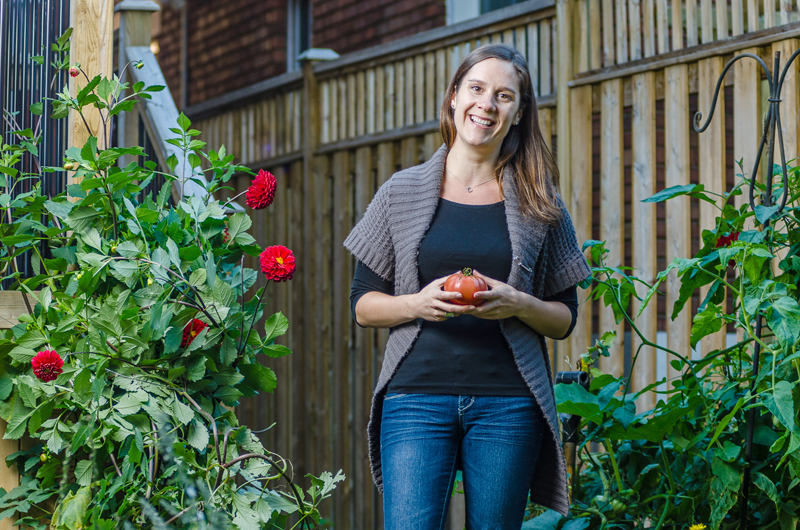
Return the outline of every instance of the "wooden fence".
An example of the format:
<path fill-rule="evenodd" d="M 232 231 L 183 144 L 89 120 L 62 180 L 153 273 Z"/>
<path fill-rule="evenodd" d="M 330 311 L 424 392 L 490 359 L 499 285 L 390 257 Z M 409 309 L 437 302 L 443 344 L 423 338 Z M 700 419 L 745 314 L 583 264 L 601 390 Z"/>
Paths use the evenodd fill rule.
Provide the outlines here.
<path fill-rule="evenodd" d="M 751 51 L 769 59 L 778 50 L 785 59 L 798 45 L 797 11 L 793 4 L 754 0 L 723 2 L 684 0 L 533 0 L 464 23 L 434 30 L 327 62 L 306 62 L 303 69 L 186 109 L 213 148 L 222 144 L 243 164 L 272 171 L 280 183 L 274 205 L 255 214 L 253 233 L 261 245 L 284 244 L 295 250 L 299 269 L 291 283 L 269 286 L 269 310 L 287 313 L 291 326 L 286 342 L 295 355 L 270 362 L 279 376 L 277 393 L 244 402 L 237 412 L 242 421 L 256 429 L 270 427 L 263 435 L 267 446 L 290 458 L 302 473 L 343 469 L 348 478 L 325 511 L 339 529 L 382 529 L 380 499 L 371 482 L 365 433 L 371 394 L 380 366 L 387 331 L 358 328 L 349 313 L 349 291 L 354 263 L 341 242 L 361 216 L 376 189 L 398 169 L 424 162 L 440 145 L 437 116 L 446 86 L 459 61 L 473 48 L 489 42 L 508 42 L 527 57 L 535 81 L 543 130 L 556 151 L 562 173 L 562 194 L 570 208 L 580 239 L 606 239 L 612 265 L 634 266 L 637 276 L 650 281 L 674 256 L 687 256 L 697 248 L 701 229 L 712 227 L 714 210 L 695 201 L 678 200 L 656 206 L 640 200 L 668 186 L 700 181 L 715 193 L 731 188 L 735 180 L 734 157 L 751 166 L 766 95 L 755 62 L 740 62 L 728 75 L 718 111 L 708 131 L 698 136 L 690 126 L 694 111 L 708 112 L 715 83 L 725 61 L 738 51 Z M 611 358 L 601 362 L 602 369 L 618 375 L 626 370 L 638 342 L 595 303 L 583 303 L 575 333 L 564 343 L 550 346 L 557 371 L 575 361 L 598 333 L 612 328 L 619 332 Z M 662 295 L 638 320 L 644 334 L 688 355 L 691 317 L 686 311 L 674 322 L 667 317 L 680 286 L 671 278 Z M 788 77 L 781 105 L 788 159 L 797 156 L 798 83 L 796 66 Z M 633 373 L 637 390 L 673 374 L 664 355 L 644 350 Z M 720 347 L 727 339 L 725 330 L 703 342 L 694 355 Z M 248 176 L 233 181 L 238 193 L 248 187 Z"/>

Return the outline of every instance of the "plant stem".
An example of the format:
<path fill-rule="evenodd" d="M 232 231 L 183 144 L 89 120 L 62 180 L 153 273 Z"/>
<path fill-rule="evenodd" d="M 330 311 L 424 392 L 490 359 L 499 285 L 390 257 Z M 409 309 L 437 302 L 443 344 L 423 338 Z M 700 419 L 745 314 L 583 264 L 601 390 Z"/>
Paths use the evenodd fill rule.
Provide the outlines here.
<path fill-rule="evenodd" d="M 261 293 L 259 297 L 258 302 L 254 311 L 253 317 L 250 324 L 247 334 L 246 338 L 241 342 L 237 351 L 237 359 L 246 346 L 254 324 L 256 316 L 261 305 L 261 302 L 266 291 L 267 286 L 270 280 L 267 280 Z"/>
<path fill-rule="evenodd" d="M 602 443 L 606 449 L 610 456 L 612 466 L 617 484 L 618 491 L 620 492 L 624 489 L 613 449 L 612 444 L 609 440 L 604 438 Z"/>

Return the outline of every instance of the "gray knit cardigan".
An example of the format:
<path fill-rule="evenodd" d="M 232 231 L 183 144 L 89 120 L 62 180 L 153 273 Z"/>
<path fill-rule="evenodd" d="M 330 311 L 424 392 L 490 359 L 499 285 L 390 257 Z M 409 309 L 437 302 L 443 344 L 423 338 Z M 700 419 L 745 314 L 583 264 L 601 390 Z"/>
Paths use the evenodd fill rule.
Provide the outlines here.
<path fill-rule="evenodd" d="M 429 227 L 438 204 L 447 149 L 443 145 L 428 162 L 396 173 L 378 190 L 362 218 L 344 241 L 344 246 L 370 269 L 386 280 L 394 282 L 395 295 L 413 294 L 420 291 L 417 260 L 420 243 Z M 502 177 L 507 222 L 512 248 L 512 267 L 507 283 L 516 289 L 540 298 L 560 292 L 590 275 L 590 269 L 577 244 L 574 228 L 564 205 L 560 222 L 551 226 L 526 217 L 519 211 L 513 175 L 508 169 Z M 566 515 L 569 507 L 566 469 L 560 438 L 549 358 L 543 338 L 520 320 L 514 317 L 500 321 L 501 330 L 513 353 L 517 367 L 543 411 L 548 429 L 543 438 L 537 466 L 530 488 L 532 501 Z M 380 425 L 383 402 L 388 384 L 419 334 L 421 321 L 413 321 L 391 328 L 378 381 L 374 391 L 368 428 L 369 454 L 373 477 L 379 491 L 383 491 L 380 446 Z"/>

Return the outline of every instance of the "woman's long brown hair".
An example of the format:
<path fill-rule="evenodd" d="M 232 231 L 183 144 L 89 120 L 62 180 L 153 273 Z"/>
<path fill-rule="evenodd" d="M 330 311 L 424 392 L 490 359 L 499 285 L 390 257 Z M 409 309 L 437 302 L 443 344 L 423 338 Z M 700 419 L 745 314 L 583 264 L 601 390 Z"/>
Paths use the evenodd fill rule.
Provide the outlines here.
<path fill-rule="evenodd" d="M 496 167 L 496 177 L 500 179 L 505 168 L 509 165 L 515 180 L 521 210 L 525 215 L 549 224 L 555 223 L 562 214 L 556 198 L 559 188 L 559 173 L 555 158 L 545 142 L 539 126 L 538 111 L 530 75 L 525 58 L 514 48 L 500 43 L 480 47 L 471 52 L 460 64 L 450 83 L 440 111 L 440 129 L 444 142 L 451 149 L 456 139 L 456 130 L 451 103 L 465 75 L 475 64 L 488 59 L 497 59 L 511 63 L 517 72 L 520 90 L 520 108 L 523 112 L 518 125 L 512 125 L 502 143 Z"/>

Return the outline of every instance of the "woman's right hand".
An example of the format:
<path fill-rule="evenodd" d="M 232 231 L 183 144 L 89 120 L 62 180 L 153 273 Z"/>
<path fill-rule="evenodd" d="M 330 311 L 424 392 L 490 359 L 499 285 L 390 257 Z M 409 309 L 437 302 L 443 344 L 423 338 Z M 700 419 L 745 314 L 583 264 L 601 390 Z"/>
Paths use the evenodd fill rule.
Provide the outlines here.
<path fill-rule="evenodd" d="M 469 305 L 466 306 L 449 303 L 450 300 L 462 298 L 461 294 L 457 292 L 444 291 L 442 288 L 445 282 L 450 275 L 434 280 L 426 286 L 410 300 L 412 306 L 412 310 L 416 314 L 416 318 L 421 318 L 427 321 L 440 322 L 463 313 L 473 310 L 476 307 Z"/>

